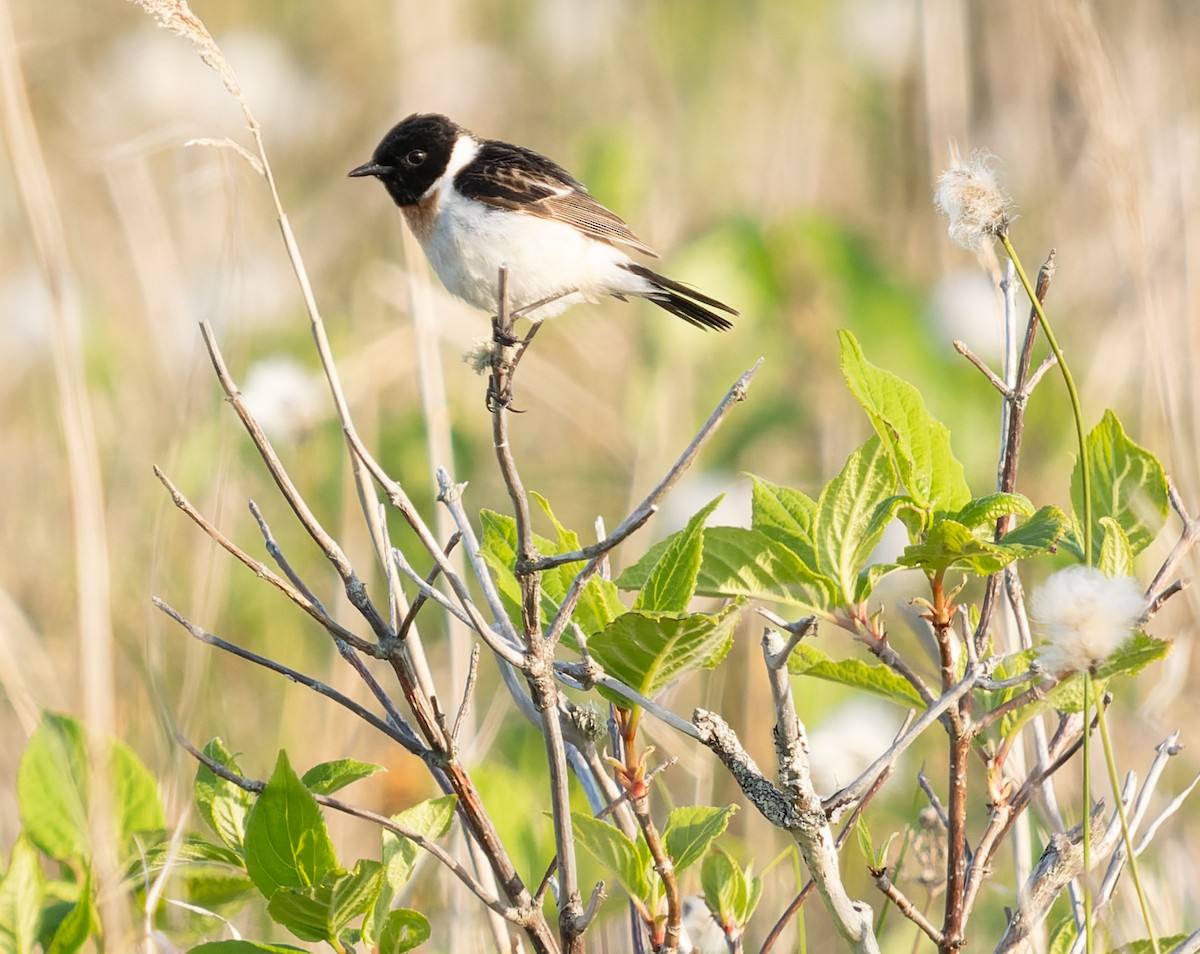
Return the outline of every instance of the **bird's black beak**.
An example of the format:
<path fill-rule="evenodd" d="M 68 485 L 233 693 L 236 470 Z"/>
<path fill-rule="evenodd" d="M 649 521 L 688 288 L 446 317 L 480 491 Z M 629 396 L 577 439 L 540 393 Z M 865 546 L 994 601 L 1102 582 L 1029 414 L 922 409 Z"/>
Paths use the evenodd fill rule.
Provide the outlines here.
<path fill-rule="evenodd" d="M 348 176 L 355 177 L 380 176 L 391 171 L 390 167 L 371 160 L 355 168 L 348 173 Z"/>

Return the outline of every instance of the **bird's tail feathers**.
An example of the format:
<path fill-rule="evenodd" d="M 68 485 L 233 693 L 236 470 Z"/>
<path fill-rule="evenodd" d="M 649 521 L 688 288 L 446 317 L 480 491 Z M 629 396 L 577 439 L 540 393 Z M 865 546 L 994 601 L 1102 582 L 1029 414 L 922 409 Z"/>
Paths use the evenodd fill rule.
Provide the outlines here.
<path fill-rule="evenodd" d="M 624 266 L 627 270 L 648 282 L 652 289 L 640 294 L 660 307 L 695 326 L 706 329 L 727 330 L 733 327 L 731 322 L 713 308 L 734 316 L 740 314 L 737 310 L 684 284 L 668 278 L 640 264 L 631 262 Z"/>

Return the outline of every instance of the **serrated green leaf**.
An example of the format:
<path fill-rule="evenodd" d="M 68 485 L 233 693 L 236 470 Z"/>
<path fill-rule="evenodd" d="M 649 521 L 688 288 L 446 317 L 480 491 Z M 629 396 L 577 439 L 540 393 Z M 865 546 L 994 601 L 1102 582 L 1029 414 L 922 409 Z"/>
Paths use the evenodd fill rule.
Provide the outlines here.
<path fill-rule="evenodd" d="M 304 950 L 290 945 L 276 944 L 239 939 L 203 943 L 190 949 L 189 954 L 289 954 L 289 952 L 300 952 L 304 954 Z"/>
<path fill-rule="evenodd" d="M 1067 527 L 1067 517 L 1058 507 L 1044 506 L 1036 511 L 1033 515 L 1002 537 L 998 544 L 1015 553 L 1017 558 L 1021 558 L 1053 551 Z"/>
<path fill-rule="evenodd" d="M 1124 531 L 1112 517 L 1104 516 L 1098 521 L 1103 528 L 1103 532 L 1098 569 L 1109 577 L 1134 576 L 1134 555 Z"/>
<path fill-rule="evenodd" d="M 838 606 L 854 605 L 859 574 L 895 512 L 901 498 L 891 496 L 896 480 L 891 460 L 878 439 L 872 438 L 851 454 L 840 473 L 829 482 L 819 496 L 812 531 L 817 560 L 816 569 L 823 575 L 833 580 L 838 589 Z M 890 505 L 880 506 L 890 499 Z"/>
<path fill-rule="evenodd" d="M 0 881 L 0 950 L 7 954 L 32 954 L 37 940 L 43 892 L 41 870 L 37 851 L 27 833 L 19 835 L 11 850 L 8 867 Z"/>
<path fill-rule="evenodd" d="M 46 711 L 21 758 L 17 774 L 18 807 L 25 832 L 41 851 L 53 858 L 64 861 L 85 858 L 89 852 L 87 809 L 88 773 L 85 740 L 82 725 L 71 717 Z"/>
<path fill-rule="evenodd" d="M 1084 562 L 1093 565 L 1103 536 L 1102 517 L 1112 517 L 1125 533 L 1135 557 L 1152 542 L 1164 524 L 1168 509 L 1166 476 L 1158 459 L 1128 438 L 1115 414 L 1107 409 L 1101 421 L 1085 438 L 1085 455 L 1092 482 L 1093 553 L 1085 559 L 1081 541 L 1084 509 L 1082 483 L 1082 462 L 1077 461 L 1071 477 L 1072 532 L 1063 542 L 1066 547 Z"/>
<path fill-rule="evenodd" d="M 857 659 L 834 660 L 807 642 L 801 642 L 789 657 L 788 668 L 793 675 L 805 675 L 860 689 L 905 707 L 925 708 L 925 704 L 916 691 L 907 681 L 882 664 L 873 665 Z"/>
<path fill-rule="evenodd" d="M 732 816 L 738 809 L 737 804 L 723 807 L 703 806 L 687 806 L 674 809 L 670 813 L 663 835 L 666 851 L 673 861 L 676 872 L 681 872 L 700 859 L 713 841 L 724 833 Z"/>
<path fill-rule="evenodd" d="M 92 894 L 91 870 L 86 869 L 83 883 L 79 886 L 78 899 L 56 928 L 46 954 L 76 954 L 99 927 Z M 3 941 L 0 941 L 0 949 L 3 949 Z"/>
<path fill-rule="evenodd" d="M 408 909 L 396 909 L 388 913 L 379 938 L 378 954 L 400 954 L 413 949 L 428 940 L 431 935 L 431 927 L 427 918 L 417 911 Z"/>
<path fill-rule="evenodd" d="M 748 475 L 752 481 L 751 510 L 751 528 L 779 542 L 799 556 L 802 562 L 811 567 L 817 566 L 812 536 L 812 529 L 817 507 L 816 502 L 798 490 L 773 484 L 753 475 Z"/>
<path fill-rule="evenodd" d="M 922 541 L 907 547 L 897 560 L 901 565 L 918 568 L 930 574 L 942 573 L 951 568 L 968 570 L 983 576 L 997 572 L 1017 557 L 1015 552 L 979 538 L 963 525 L 949 519 L 939 519 L 930 528 Z"/>
<path fill-rule="evenodd" d="M 758 531 L 734 527 L 711 527 L 705 530 L 703 558 L 696 591 L 703 595 L 732 597 L 741 596 L 790 605 L 806 611 L 827 614 L 837 603 L 835 582 L 800 561 L 800 557 L 782 544 Z"/>
<path fill-rule="evenodd" d="M 635 600 L 633 609 L 653 612 L 684 613 L 694 594 L 702 558 L 705 522 L 723 498 L 722 494 L 711 501 L 691 518 L 682 533 L 672 537 L 671 542 L 651 569 Z"/>
<path fill-rule="evenodd" d="M 328 795 L 341 789 L 355 781 L 368 777 L 385 769 L 382 765 L 345 758 L 319 763 L 311 768 L 302 776 L 301 781 L 311 792 Z"/>
<path fill-rule="evenodd" d="M 513 624 L 519 628 L 521 623 L 521 591 L 514 573 L 516 553 L 516 532 L 513 518 L 484 509 L 481 513 L 481 553 L 492 571 L 500 597 Z M 585 585 L 572 618 L 588 635 L 598 632 L 625 609 L 612 582 L 595 576 Z M 541 577 L 542 589 L 541 613 L 543 625 L 549 623 L 583 563 L 577 561 L 544 572 Z M 558 555 L 578 548 L 578 538 L 560 525 L 544 499 L 534 495 L 559 531 L 558 543 L 534 535 L 535 544 L 542 555 Z M 564 641 L 573 646 L 569 636 Z"/>
<path fill-rule="evenodd" d="M 1168 655 L 1173 644 L 1169 641 L 1158 639 L 1137 630 L 1108 657 L 1096 667 L 1096 678 L 1106 680 L 1118 675 L 1134 676 L 1141 672 L 1147 665 Z"/>
<path fill-rule="evenodd" d="M 360 859 L 351 872 L 336 878 L 331 885 L 330 915 L 334 936 L 339 935 L 353 920 L 369 912 L 379 896 L 383 882 L 384 868 L 380 862 L 368 859 Z"/>
<path fill-rule="evenodd" d="M 645 902 L 649 899 L 650 891 L 649 869 L 645 857 L 628 837 L 613 825 L 585 814 L 572 812 L 573 828 L 579 843 L 603 866 L 614 875 L 628 894 Z"/>
<path fill-rule="evenodd" d="M 328 913 L 328 895 L 318 887 L 304 889 L 281 887 L 271 896 L 266 912 L 276 922 L 301 939 L 308 941 L 326 941 L 336 937 L 330 933 Z"/>
<path fill-rule="evenodd" d="M 700 668 L 712 669 L 724 658 L 732 644 L 732 633 L 740 603 L 735 601 L 716 614 L 695 613 L 682 615 L 630 611 L 619 617 L 589 641 L 589 651 L 610 675 L 647 696 L 651 696 L 670 682 L 689 671 Z"/>
<path fill-rule="evenodd" d="M 936 510 L 951 512 L 961 509 L 971 498 L 961 464 L 951 452 L 949 430 L 930 414 L 917 389 L 897 376 L 867 362 L 858 341 L 848 331 L 839 330 L 841 366 L 851 392 L 866 412 L 892 460 L 901 483 L 920 508 L 932 512 Z"/>
<path fill-rule="evenodd" d="M 243 855 L 246 824 L 254 800 L 251 793 L 217 775 L 202 762 L 197 767 L 193 791 L 194 800 L 200 815 L 223 843 L 240 856 Z M 215 737 L 204 748 L 204 754 L 217 763 L 240 775 L 241 771 L 234 757 L 219 737 Z"/>
<path fill-rule="evenodd" d="M 256 800 L 247 820 L 245 843 L 246 869 L 255 885 L 266 898 L 271 898 L 279 888 L 306 888 L 316 886 L 338 865 L 320 808 L 292 769 L 285 753 L 281 749 L 273 774 Z"/>
<path fill-rule="evenodd" d="M 997 492 L 973 499 L 957 512 L 947 516 L 972 530 L 994 524 L 1000 517 L 1012 514 L 1028 517 L 1034 515 L 1035 509 L 1029 499 L 1020 494 Z"/>
<path fill-rule="evenodd" d="M 1093 679 L 1092 700 L 1094 705 L 1109 679 L 1119 675 L 1135 675 L 1152 662 L 1165 657 L 1170 651 L 1172 644 L 1137 631 L 1106 659 L 1097 666 Z M 1077 672 L 1065 679 L 1047 693 L 1045 703 L 1060 712 L 1080 712 L 1083 708 L 1083 674 Z"/>
<path fill-rule="evenodd" d="M 319 885 L 306 888 L 279 888 L 268 903 L 268 915 L 304 940 L 335 942 L 351 921 L 368 912 L 376 902 L 383 879 L 383 867 L 379 862 L 363 859 L 357 863 L 353 872 L 330 871 Z"/>

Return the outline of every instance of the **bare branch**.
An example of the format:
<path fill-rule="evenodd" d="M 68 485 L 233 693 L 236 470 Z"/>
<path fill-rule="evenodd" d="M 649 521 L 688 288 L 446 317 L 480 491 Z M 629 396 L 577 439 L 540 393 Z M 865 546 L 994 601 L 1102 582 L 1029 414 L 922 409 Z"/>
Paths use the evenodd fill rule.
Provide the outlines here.
<path fill-rule="evenodd" d="M 656 510 L 661 499 L 670 491 L 693 462 L 701 449 L 734 405 L 744 400 L 751 380 L 764 362 L 761 357 L 751 368 L 741 375 L 719 403 L 705 423 L 667 473 L 625 520 L 603 541 L 573 552 L 539 559 L 530 569 L 545 570 L 562 564 L 588 560 L 588 565 L 579 576 L 587 574 L 584 583 L 599 569 L 601 558 L 646 522 Z M 559 624 L 557 617 L 547 636 L 556 632 L 560 635 L 564 624 Z"/>
<path fill-rule="evenodd" d="M 195 625 L 163 600 L 155 597 L 151 600 L 156 607 L 179 624 L 195 639 L 277 673 L 334 701 L 400 744 L 414 756 L 427 760 L 431 753 L 429 749 L 423 745 L 409 726 L 397 714 L 390 716 L 395 724 L 391 725 L 364 708 L 358 703 L 326 684 L 275 661 L 229 642 Z"/>

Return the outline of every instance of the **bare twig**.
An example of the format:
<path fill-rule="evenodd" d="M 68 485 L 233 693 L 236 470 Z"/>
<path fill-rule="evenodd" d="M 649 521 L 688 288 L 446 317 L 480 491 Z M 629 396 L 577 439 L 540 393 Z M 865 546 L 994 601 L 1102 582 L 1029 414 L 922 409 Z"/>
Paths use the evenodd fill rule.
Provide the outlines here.
<path fill-rule="evenodd" d="M 741 375 L 714 410 L 700 430 L 664 477 L 607 540 L 619 542 L 644 523 L 654 513 L 660 500 L 677 482 L 694 460 L 701 449 L 734 405 L 744 400 L 750 382 L 761 366 L 764 359 L 760 358 L 751 368 Z M 557 641 L 565 630 L 586 584 L 601 568 L 610 546 L 590 558 L 573 581 L 546 633 L 546 640 Z"/>
<path fill-rule="evenodd" d="M 188 516 L 202 531 L 259 577 L 275 587 L 326 629 L 333 636 L 370 655 L 378 655 L 377 647 L 353 633 L 327 615 L 322 605 L 311 596 L 302 585 L 292 585 L 269 569 L 266 565 L 252 557 L 234 543 L 201 514 L 176 487 L 160 468 L 154 466 L 154 473 L 167 489 L 175 506 Z M 261 516 L 254 507 L 257 516 Z"/>
<path fill-rule="evenodd" d="M 983 669 L 968 669 L 964 677 L 922 714 L 903 735 L 865 770 L 854 782 L 825 799 L 825 808 L 831 819 L 836 820 L 842 812 L 872 786 L 874 779 L 885 770 L 889 771 L 901 754 L 931 725 L 968 693 L 973 689 Z"/>
<path fill-rule="evenodd" d="M 936 944 L 941 945 L 944 940 L 944 935 L 925 916 L 893 883 L 887 873 L 887 868 L 871 869 L 872 875 L 879 890 L 894 904 L 901 914 L 913 923 Z"/>
<path fill-rule="evenodd" d="M 464 721 L 469 711 L 477 680 L 480 653 L 478 643 L 472 647 L 469 661 L 467 677 L 461 701 L 450 736 L 456 745 Z"/>
<path fill-rule="evenodd" d="M 330 699 L 403 746 L 406 750 L 420 758 L 427 759 L 430 754 L 429 749 L 423 745 L 409 726 L 398 715 L 390 716 L 392 723 L 386 722 L 353 700 L 324 683 L 268 658 L 224 640 L 194 624 L 163 600 L 155 597 L 151 600 L 156 607 L 179 624 L 195 639 L 277 673 Z"/>

